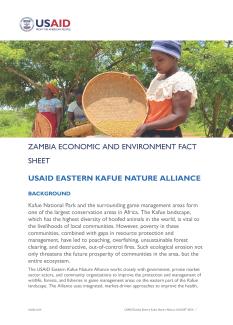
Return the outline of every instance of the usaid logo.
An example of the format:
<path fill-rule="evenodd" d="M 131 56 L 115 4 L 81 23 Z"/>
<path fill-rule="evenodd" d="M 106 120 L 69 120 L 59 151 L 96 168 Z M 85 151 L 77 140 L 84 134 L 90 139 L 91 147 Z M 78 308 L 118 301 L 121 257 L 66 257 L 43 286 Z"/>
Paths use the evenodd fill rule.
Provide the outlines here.
<path fill-rule="evenodd" d="M 25 17 L 20 20 L 20 27 L 23 31 L 27 32 L 31 31 L 35 26 L 35 31 L 42 31 L 40 30 L 47 31 L 71 31 L 70 27 L 71 23 L 69 19 L 35 19 L 35 21 L 31 18 L 29 17 Z"/>
<path fill-rule="evenodd" d="M 34 26 L 34 22 L 32 18 L 28 17 L 25 17 L 21 19 L 20 22 L 20 27 L 23 31 L 28 32 L 32 30 Z"/>

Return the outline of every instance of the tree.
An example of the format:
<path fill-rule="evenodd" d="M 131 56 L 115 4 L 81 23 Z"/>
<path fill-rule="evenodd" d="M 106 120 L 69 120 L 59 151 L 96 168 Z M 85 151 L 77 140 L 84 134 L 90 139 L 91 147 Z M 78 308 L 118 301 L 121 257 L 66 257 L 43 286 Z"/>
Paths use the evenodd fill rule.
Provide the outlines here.
<path fill-rule="evenodd" d="M 1 74 L 0 85 L 0 102 L 5 105 L 18 106 L 22 105 L 39 98 L 43 83 L 52 79 L 57 79 L 61 92 L 62 97 L 66 99 L 70 89 L 81 83 L 85 83 L 88 79 L 96 73 L 95 64 L 95 57 L 100 49 L 98 42 L 82 42 L 60 41 L 41 42 L 33 41 L 13 41 L 9 42 L 0 42 L 0 70 Z"/>
<path fill-rule="evenodd" d="M 206 131 L 206 136 L 211 137 L 221 137 L 229 119 L 233 111 L 233 48 L 231 47 L 231 43 L 222 41 L 207 41 L 203 42 L 184 42 L 183 47 L 182 64 L 195 78 L 198 90 L 198 97 L 197 106 Z"/>
<path fill-rule="evenodd" d="M 11 41 L 9 42 L 0 42 L 0 103 L 3 105 L 9 105 L 15 107 L 22 106 L 40 98 L 43 83 L 52 79 L 56 79 L 61 90 L 61 95 L 65 103 L 72 88 L 76 87 L 80 85 L 84 86 L 93 76 L 104 71 L 116 70 L 117 71 L 126 71 L 132 73 L 139 73 L 143 80 L 141 81 L 146 81 L 144 70 L 146 69 L 145 60 L 145 56 L 149 57 L 149 52 L 145 42 L 117 42 L 71 41 Z"/>

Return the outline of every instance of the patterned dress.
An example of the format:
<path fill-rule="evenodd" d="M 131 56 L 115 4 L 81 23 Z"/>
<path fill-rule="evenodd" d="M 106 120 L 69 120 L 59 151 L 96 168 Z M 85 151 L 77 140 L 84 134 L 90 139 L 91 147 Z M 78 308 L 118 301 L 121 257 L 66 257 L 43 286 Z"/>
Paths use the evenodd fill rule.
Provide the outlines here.
<path fill-rule="evenodd" d="M 36 113 L 35 124 L 33 135 L 35 137 L 56 137 L 57 135 L 57 110 L 61 108 L 62 106 L 61 101 L 56 98 L 49 99 L 43 98 L 39 100 L 38 105 L 38 112 Z"/>

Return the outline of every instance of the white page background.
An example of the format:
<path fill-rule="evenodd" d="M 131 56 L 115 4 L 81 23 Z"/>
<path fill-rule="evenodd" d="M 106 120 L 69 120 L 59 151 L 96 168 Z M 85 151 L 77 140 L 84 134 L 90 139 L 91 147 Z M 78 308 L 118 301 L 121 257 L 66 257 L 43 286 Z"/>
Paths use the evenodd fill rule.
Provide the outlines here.
<path fill-rule="evenodd" d="M 76 156 L 72 153 L 49 153 L 53 160 L 46 169 L 46 173 L 61 173 L 61 166 L 65 166 L 68 174 L 78 169 L 79 173 L 134 173 L 138 172 L 149 173 L 197 173 L 202 175 L 202 183 L 186 184 L 122 184 L 81 184 L 79 189 L 75 186 L 80 201 L 112 201 L 114 196 L 117 201 L 128 200 L 143 202 L 145 193 L 148 201 L 169 199 L 176 200 L 200 201 L 202 209 L 201 231 L 193 236 L 204 242 L 205 248 L 199 260 L 203 274 L 199 290 L 160 290 L 156 291 L 143 289 L 133 290 L 87 290 L 28 290 L 25 276 L 26 268 L 26 214 L 26 207 L 28 183 L 25 176 L 30 172 L 45 173 L 45 166 L 28 166 L 26 162 L 28 154 L 27 149 L 28 139 L 0 139 L 1 157 L 1 236 L 1 310 L 0 320 L 2 324 L 81 324 L 158 324 L 228 324 L 232 324 L 231 301 L 232 284 L 230 280 L 231 273 L 232 223 L 231 189 L 232 179 L 232 139 L 177 139 L 171 141 L 198 143 L 198 150 L 190 152 L 186 151 L 173 155 L 169 151 L 153 155 L 148 152 L 124 152 L 124 156 L 118 152 L 84 152 Z M 30 1 L 6 2 L 0 13 L 1 40 L 26 39 L 44 40 L 49 39 L 95 40 L 180 39 L 232 39 L 232 12 L 229 7 L 229 1 L 224 0 L 220 2 L 201 1 L 203 2 L 168 1 L 163 3 L 146 1 L 136 3 L 129 1 L 120 1 L 116 2 L 104 1 L 67 2 L 63 3 L 41 1 L 37 3 Z M 69 18 L 71 22 L 71 32 L 23 32 L 19 27 L 20 18 L 28 16 L 34 18 Z M 184 313 L 124 312 L 124 307 L 161 307 L 186 307 L 196 307 L 196 312 Z M 160 267 L 181 262 L 176 259 L 167 260 L 158 258 L 154 261 L 148 260 L 148 264 Z M 141 261 L 124 259 L 112 261 L 112 265 L 117 265 L 146 264 L 146 258 Z M 101 267 L 109 261 L 102 259 L 89 260 L 90 265 L 99 263 Z M 29 307 L 42 308 L 42 312 L 38 313 L 28 312 Z M 83 139 L 79 141 L 110 141 L 105 139 Z M 64 139 L 49 140 L 40 141 L 69 141 Z M 193 264 L 187 258 L 184 264 Z M 74 184 L 68 184 L 71 191 Z M 121 140 L 113 139 L 116 143 Z"/>

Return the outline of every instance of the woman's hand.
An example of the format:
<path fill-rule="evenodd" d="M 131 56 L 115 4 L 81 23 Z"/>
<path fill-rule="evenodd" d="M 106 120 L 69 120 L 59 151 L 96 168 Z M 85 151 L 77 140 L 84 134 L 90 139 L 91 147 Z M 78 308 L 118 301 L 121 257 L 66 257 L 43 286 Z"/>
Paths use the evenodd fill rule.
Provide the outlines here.
<path fill-rule="evenodd" d="M 131 74 L 129 75 L 130 79 L 137 80 L 140 84 L 141 82 L 138 77 L 134 74 Z"/>
<path fill-rule="evenodd" d="M 142 125 L 138 127 L 135 131 L 133 135 L 133 137 L 140 137 L 147 129 L 147 128 L 146 124 L 142 124 Z"/>
<path fill-rule="evenodd" d="M 76 126 L 74 122 L 69 121 L 68 128 L 74 128 Z"/>
<path fill-rule="evenodd" d="M 130 74 L 126 72 L 122 72 L 129 77 L 131 79 L 137 80 L 140 84 L 141 82 L 135 74 Z"/>
<path fill-rule="evenodd" d="M 130 74 L 126 72 L 123 73 L 128 76 L 130 79 L 135 80 L 139 83 L 140 83 L 140 84 L 144 89 L 145 93 L 147 90 L 139 79 L 135 74 Z"/>

